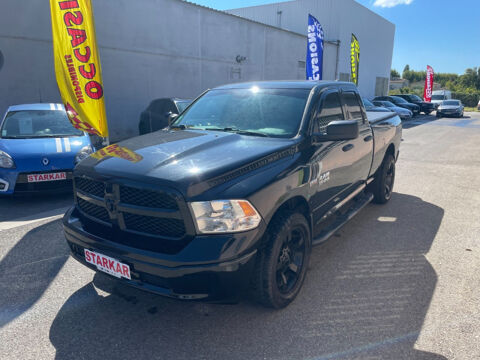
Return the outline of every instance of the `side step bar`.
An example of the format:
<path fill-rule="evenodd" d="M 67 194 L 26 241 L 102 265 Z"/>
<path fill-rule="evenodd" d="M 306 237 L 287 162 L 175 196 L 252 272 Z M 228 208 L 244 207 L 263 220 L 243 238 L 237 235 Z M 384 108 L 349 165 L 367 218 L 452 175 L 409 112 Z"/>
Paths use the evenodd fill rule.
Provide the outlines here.
<path fill-rule="evenodd" d="M 346 223 L 356 215 L 367 205 L 373 200 L 374 196 L 370 193 L 365 193 L 367 194 L 363 194 L 357 198 L 351 208 L 345 214 L 338 217 L 333 224 L 321 232 L 319 236 L 313 240 L 312 245 L 315 246 L 321 244 L 327 240 Z"/>

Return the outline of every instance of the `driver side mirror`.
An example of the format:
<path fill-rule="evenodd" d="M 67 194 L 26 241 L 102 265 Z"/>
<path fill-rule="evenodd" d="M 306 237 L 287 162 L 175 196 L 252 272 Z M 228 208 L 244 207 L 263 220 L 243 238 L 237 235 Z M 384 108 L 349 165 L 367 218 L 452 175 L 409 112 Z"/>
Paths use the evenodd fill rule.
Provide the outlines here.
<path fill-rule="evenodd" d="M 326 130 L 326 134 L 320 133 L 316 133 L 312 134 L 313 141 L 314 143 L 326 141 L 334 141 L 349 140 L 356 139 L 359 135 L 359 128 L 357 120 L 347 120 L 349 121 L 342 120 L 339 121 L 333 121 L 328 124 Z"/>
<path fill-rule="evenodd" d="M 177 118 L 179 115 L 174 113 L 170 113 L 168 116 L 168 124 L 169 126 L 174 123 Z"/>

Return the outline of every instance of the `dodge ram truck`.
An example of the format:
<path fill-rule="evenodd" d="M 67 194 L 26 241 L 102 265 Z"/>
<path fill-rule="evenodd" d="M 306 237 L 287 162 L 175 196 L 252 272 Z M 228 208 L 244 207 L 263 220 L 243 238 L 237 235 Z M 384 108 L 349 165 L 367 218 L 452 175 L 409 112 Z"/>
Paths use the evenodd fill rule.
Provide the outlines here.
<path fill-rule="evenodd" d="M 114 149 L 102 149 L 79 163 L 74 171 L 74 205 L 65 215 L 63 222 L 66 238 L 73 257 L 90 268 L 106 273 L 129 285 L 169 297 L 186 300 L 225 301 L 248 293 L 265 306 L 279 308 L 287 306 L 299 293 L 305 278 L 312 247 L 325 241 L 370 202 L 385 203 L 391 198 L 402 131 L 401 120 L 395 113 L 366 113 L 357 89 L 352 83 L 320 81 L 292 81 L 288 82 L 260 82 L 229 85 L 206 91 L 165 129 L 116 144 Z"/>

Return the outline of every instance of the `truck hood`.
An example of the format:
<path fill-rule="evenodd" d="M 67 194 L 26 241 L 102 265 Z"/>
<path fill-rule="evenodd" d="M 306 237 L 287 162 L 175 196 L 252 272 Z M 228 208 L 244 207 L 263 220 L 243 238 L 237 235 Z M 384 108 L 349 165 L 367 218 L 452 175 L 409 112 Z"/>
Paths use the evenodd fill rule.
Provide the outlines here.
<path fill-rule="evenodd" d="M 282 158 L 293 154 L 298 140 L 248 136 L 225 132 L 194 130 L 162 130 L 115 144 L 112 149 L 116 149 L 117 154 L 109 152 L 108 147 L 99 151 L 83 161 L 76 167 L 76 175 L 83 174 L 130 181 L 171 186 L 187 194 L 191 185 L 213 179 L 219 180 L 228 173 L 228 180 L 245 174 Z"/>

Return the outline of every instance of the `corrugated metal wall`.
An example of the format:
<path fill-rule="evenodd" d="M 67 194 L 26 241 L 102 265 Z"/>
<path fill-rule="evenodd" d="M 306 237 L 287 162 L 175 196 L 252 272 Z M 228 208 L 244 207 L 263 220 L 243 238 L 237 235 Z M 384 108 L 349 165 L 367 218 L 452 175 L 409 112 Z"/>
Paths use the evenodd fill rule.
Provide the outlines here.
<path fill-rule="evenodd" d="M 152 99 L 162 97 L 194 98 L 206 89 L 231 82 L 256 80 L 293 79 L 305 79 L 304 69 L 299 69 L 299 61 L 305 61 L 306 37 L 224 13 L 176 0 L 93 0 L 97 34 L 104 78 L 106 107 L 110 131 L 114 140 L 137 135 L 139 116 Z M 7 107 L 12 104 L 38 102 L 55 102 L 60 100 L 55 80 L 51 40 L 50 13 L 48 2 L 41 0 L 2 0 L 0 15 L 0 50 L 4 56 L 4 65 L 0 70 L 0 111 L 2 116 Z M 247 58 L 239 64 L 235 59 L 238 55 Z"/>

